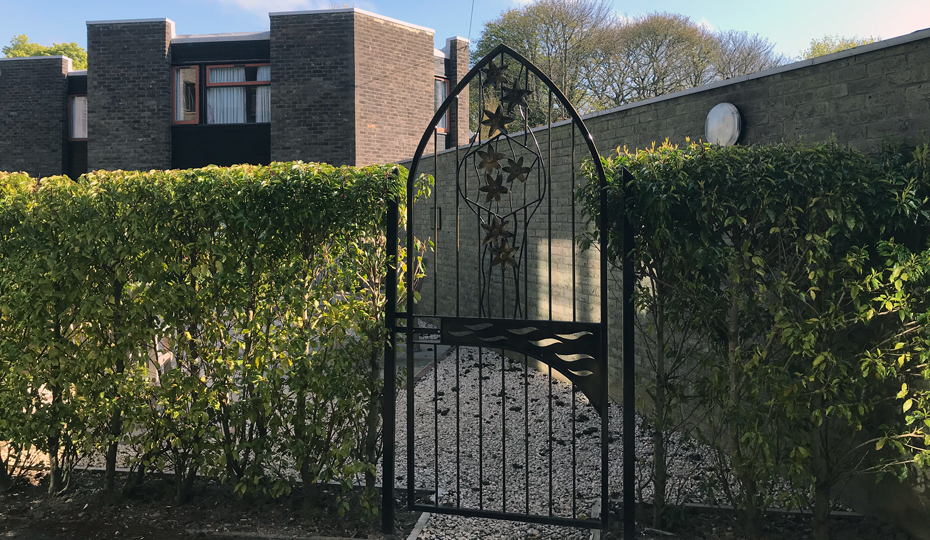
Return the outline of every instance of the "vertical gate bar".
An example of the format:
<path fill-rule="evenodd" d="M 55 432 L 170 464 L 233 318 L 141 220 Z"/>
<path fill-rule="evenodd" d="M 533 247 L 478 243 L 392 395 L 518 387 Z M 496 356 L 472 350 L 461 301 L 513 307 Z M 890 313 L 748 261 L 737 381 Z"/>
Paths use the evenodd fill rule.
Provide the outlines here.
<path fill-rule="evenodd" d="M 461 508 L 461 454 L 460 425 L 461 415 L 460 398 L 461 394 L 460 371 L 460 347 L 456 346 L 456 431 L 456 494 L 457 506 Z M 455 202 L 456 238 L 455 243 L 456 279 L 455 314 L 457 318 L 460 314 L 460 233 L 459 195 L 457 191 L 454 195 Z M 456 189 L 458 189 L 460 171 L 459 162 L 459 146 L 457 140 L 455 151 L 456 179 Z M 467 167 L 464 171 L 465 192 L 467 192 Z"/>
<path fill-rule="evenodd" d="M 459 371 L 460 371 L 460 347 L 455 345 L 456 351 L 456 441 L 456 506 L 461 508 L 461 449 L 460 426 L 460 403 L 461 387 Z"/>
<path fill-rule="evenodd" d="M 575 444 L 577 429 L 575 426 L 575 384 L 573 380 L 572 385 L 572 519 L 575 519 L 575 516 L 578 511 L 578 508 L 576 496 L 578 492 L 577 485 L 578 487 L 578 466 L 575 457 Z"/>
<path fill-rule="evenodd" d="M 576 323 L 577 319 L 576 281 L 577 282 L 575 245 L 574 243 L 575 235 L 575 145 L 576 127 L 573 122 L 571 132 L 571 200 L 571 235 L 570 239 L 572 264 L 572 321 Z M 576 431 L 576 390 L 574 382 L 572 382 L 572 430 L 571 434 L 572 442 L 572 518 L 575 518 L 577 510 L 577 494 Z"/>
<path fill-rule="evenodd" d="M 440 192 L 439 188 L 438 161 L 438 129 L 434 131 L 434 162 L 433 209 L 434 224 L 433 231 L 433 243 L 434 247 L 433 260 L 433 315 L 438 315 L 438 280 L 439 274 L 438 267 L 440 244 L 438 236 L 440 217 L 438 201 Z"/>
<path fill-rule="evenodd" d="M 439 241 L 438 237 L 439 217 L 439 211 L 438 200 L 439 196 L 438 165 L 438 129 L 434 129 L 433 145 L 434 149 L 434 158 L 433 215 L 434 219 L 433 236 L 434 249 L 433 258 L 433 316 L 437 315 L 438 309 L 438 279 Z M 439 405 L 438 386 L 437 345 L 432 346 L 434 357 L 433 361 L 434 419 L 434 471 L 435 505 L 439 505 L 439 470 L 438 411 Z"/>
<path fill-rule="evenodd" d="M 479 378 L 479 393 L 478 400 L 479 410 L 478 414 L 479 430 L 479 509 L 483 510 L 483 422 L 483 347 L 478 347 Z"/>
<path fill-rule="evenodd" d="M 552 367 L 548 366 L 548 443 L 548 515 L 553 516 L 553 484 L 552 461 L 553 446 L 552 397 Z"/>
<path fill-rule="evenodd" d="M 634 409 L 635 405 L 634 362 L 634 308 L 632 294 L 635 279 L 632 264 L 632 253 L 634 246 L 633 230 L 626 209 L 628 185 L 633 176 L 624 168 L 622 176 L 624 200 L 622 275 L 622 336 L 623 388 L 623 421 L 624 533 L 625 540 L 632 540 L 635 535 L 635 494 L 633 485 L 635 481 L 635 422 Z M 601 237 L 602 246 L 606 246 L 605 230 L 606 200 L 606 189 L 602 189 L 601 200 Z M 606 274 L 606 262 L 602 261 L 602 273 Z"/>
<path fill-rule="evenodd" d="M 524 266 L 527 271 L 524 276 L 524 318 L 529 320 L 530 316 L 529 311 L 528 279 L 529 259 L 529 244 L 528 223 L 528 211 L 526 207 L 524 207 L 523 237 L 524 255 Z"/>
<path fill-rule="evenodd" d="M 529 514 L 529 429 L 528 406 L 529 402 L 528 397 L 529 376 L 528 367 L 529 358 L 524 354 L 523 356 L 524 364 L 524 420 L 525 431 L 524 435 L 525 449 L 525 464 L 524 468 L 525 492 L 525 498 L 526 514 Z"/>
<path fill-rule="evenodd" d="M 547 120 L 548 124 L 547 133 L 547 176 L 545 180 L 547 184 L 548 242 L 548 253 L 547 257 L 548 269 L 548 320 L 553 321 L 553 309 L 552 302 L 553 296 L 552 273 L 552 192 L 553 186 L 552 175 L 552 94 L 551 88 L 548 92 L 548 99 Z M 548 489 L 549 493 L 548 510 L 549 517 L 553 515 L 553 482 L 552 463 L 553 459 L 552 398 L 552 368 L 548 365 Z"/>
<path fill-rule="evenodd" d="M 576 218 L 575 211 L 575 145 L 576 127 L 573 122 L 571 133 L 571 200 L 571 234 L 570 241 L 571 245 L 572 271 L 572 321 L 577 322 L 576 305 L 576 257 L 574 240 L 576 232 L 575 229 L 575 222 Z"/>
<path fill-rule="evenodd" d="M 415 224 L 414 220 L 415 174 L 408 174 L 407 183 L 407 211 L 406 271 L 405 281 L 406 301 L 406 323 L 405 332 L 407 376 L 407 492 L 407 502 L 409 508 L 415 503 L 415 432 L 414 401 L 414 364 L 413 349 L 414 335 L 413 328 L 415 324 L 413 281 L 414 261 L 413 257 Z"/>
<path fill-rule="evenodd" d="M 552 179 L 552 93 L 550 89 L 548 93 L 548 110 L 547 117 L 548 121 L 547 140 L 547 174 L 546 176 L 548 201 L 547 202 L 548 224 L 547 241 L 548 239 L 548 254 L 547 258 L 548 264 L 548 320 L 553 320 L 553 312 L 552 303 L 553 297 L 552 274 L 552 193 L 553 186 Z"/>
<path fill-rule="evenodd" d="M 389 262 L 386 281 L 386 301 L 385 324 L 388 334 L 384 353 L 383 402 L 382 411 L 383 415 L 382 442 L 384 446 L 382 470 L 382 533 L 393 534 L 395 517 L 394 513 L 395 457 L 396 388 L 395 341 L 397 277 L 398 207 L 396 199 L 392 199 L 388 201 L 386 245 Z M 399 171 L 394 167 L 391 175 L 396 175 Z"/>
<path fill-rule="evenodd" d="M 438 410 L 439 406 L 438 383 L 438 372 L 436 364 L 437 357 L 436 352 L 437 346 L 432 346 L 434 358 L 433 370 L 434 410 L 434 476 L 435 498 L 435 505 L 438 506 L 439 502 L 439 462 L 438 458 L 439 454 L 438 433 Z"/>
<path fill-rule="evenodd" d="M 506 360 L 502 349 L 501 360 L 501 405 L 502 447 L 502 459 L 501 463 L 502 469 L 501 479 L 502 493 L 502 512 L 506 512 L 506 499 L 507 495 L 506 482 L 506 425 L 505 421 L 506 407 L 505 378 L 505 366 Z"/>

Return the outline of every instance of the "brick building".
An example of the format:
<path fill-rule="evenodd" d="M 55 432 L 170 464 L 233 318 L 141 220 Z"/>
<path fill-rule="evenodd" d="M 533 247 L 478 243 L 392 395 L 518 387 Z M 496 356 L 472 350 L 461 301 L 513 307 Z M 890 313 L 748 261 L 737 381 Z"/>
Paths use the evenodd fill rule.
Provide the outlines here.
<path fill-rule="evenodd" d="M 158 19 L 87 22 L 88 71 L 74 71 L 66 57 L 0 58 L 0 170 L 25 171 L 37 177 L 62 173 L 76 176 L 94 169 L 162 169 L 292 160 L 317 161 L 340 165 L 362 165 L 395 161 L 411 155 L 437 106 L 468 69 L 468 40 L 449 38 L 443 51 L 433 48 L 434 31 L 354 8 L 270 14 L 270 31 L 203 35 L 176 35 L 172 20 Z M 468 139 L 467 99 L 437 129 L 441 149 Z"/>

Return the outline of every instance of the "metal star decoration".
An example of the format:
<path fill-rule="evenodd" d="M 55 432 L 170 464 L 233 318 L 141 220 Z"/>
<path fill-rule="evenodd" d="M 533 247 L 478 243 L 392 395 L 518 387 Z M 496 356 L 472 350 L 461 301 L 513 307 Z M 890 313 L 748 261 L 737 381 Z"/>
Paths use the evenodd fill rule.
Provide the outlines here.
<path fill-rule="evenodd" d="M 499 175 L 493 178 L 490 174 L 486 174 L 486 180 L 487 184 L 479 189 L 479 191 L 487 193 L 487 197 L 485 202 L 490 202 L 492 199 L 499 203 L 501 200 L 501 195 L 509 193 L 508 187 L 503 186 L 502 177 Z"/>
<path fill-rule="evenodd" d="M 519 179 L 521 182 L 525 183 L 527 179 L 527 174 L 531 171 L 531 167 L 524 167 L 523 165 L 524 157 L 521 156 L 517 161 L 508 158 L 508 166 L 503 167 L 503 171 L 508 173 L 507 181 L 512 183 L 515 179 Z"/>
<path fill-rule="evenodd" d="M 504 134 L 508 133 L 506 125 L 515 119 L 505 115 L 500 105 L 499 105 L 495 112 L 484 110 L 485 119 L 480 123 L 483 125 L 488 126 L 488 138 L 493 137 L 499 132 Z"/>
<path fill-rule="evenodd" d="M 516 268 L 517 264 L 513 256 L 513 255 L 517 248 L 509 246 L 508 242 L 505 240 L 495 254 L 495 256 L 491 263 L 492 268 L 497 265 L 502 265 L 502 267 L 511 266 Z"/>
<path fill-rule="evenodd" d="M 495 65 L 492 60 L 483 72 L 485 74 L 485 78 L 483 82 L 483 86 L 496 86 L 507 83 L 504 71 L 506 67 L 503 58 L 501 58 L 500 65 Z"/>
<path fill-rule="evenodd" d="M 497 169 L 501 169 L 500 160 L 504 158 L 503 154 L 497 152 L 492 146 L 488 146 L 486 152 L 480 151 L 477 152 L 481 159 L 479 167 L 485 169 L 486 173 L 492 173 Z"/>
<path fill-rule="evenodd" d="M 521 106 L 525 109 L 528 108 L 528 104 L 527 97 L 534 92 L 533 91 L 520 88 L 518 84 L 516 84 L 511 88 L 504 86 L 501 87 L 502 93 L 502 101 L 507 104 L 507 109 L 508 113 L 512 112 L 515 106 Z"/>
<path fill-rule="evenodd" d="M 485 229 L 488 233 L 483 241 L 483 245 L 486 245 L 490 243 L 496 244 L 503 240 L 504 242 L 509 237 L 513 237 L 513 233 L 506 231 L 507 220 L 499 220 L 497 216 L 493 216 L 492 221 L 490 225 L 482 223 L 481 227 Z"/>

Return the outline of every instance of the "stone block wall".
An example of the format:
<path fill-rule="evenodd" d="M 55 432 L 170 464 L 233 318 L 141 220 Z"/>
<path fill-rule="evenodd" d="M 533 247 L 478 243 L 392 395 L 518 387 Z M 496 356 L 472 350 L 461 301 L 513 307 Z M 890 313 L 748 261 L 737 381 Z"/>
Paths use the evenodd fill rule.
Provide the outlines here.
<path fill-rule="evenodd" d="M 171 168 L 171 78 L 169 45 L 174 32 L 174 23 L 166 18 L 135 21 L 88 22 L 88 62 L 87 85 L 88 107 L 88 169 L 119 169 L 142 170 Z"/>
<path fill-rule="evenodd" d="M 356 166 L 392 162 L 409 156 L 414 152 L 425 129 L 434 114 L 434 60 L 433 31 L 355 10 L 354 14 L 355 82 L 355 116 Z"/>
<path fill-rule="evenodd" d="M 323 162 L 335 165 L 356 165 L 355 104 L 355 16 L 351 10 L 334 10 L 322 13 L 270 13 L 271 29 L 271 160 L 276 161 L 301 160 Z"/>
<path fill-rule="evenodd" d="M 666 137 L 675 143 L 683 143 L 686 136 L 694 140 L 704 138 L 704 123 L 710 108 L 721 102 L 731 102 L 741 111 L 743 128 L 740 144 L 827 140 L 833 136 L 841 143 L 865 152 L 876 152 L 887 138 L 894 138 L 912 146 L 921 140 L 921 132 L 930 130 L 930 31 L 925 31 L 735 79 L 721 82 L 591 115 L 585 119 L 602 153 L 612 152 L 617 146 L 627 145 L 630 149 L 647 147 L 654 141 L 661 143 Z"/>
<path fill-rule="evenodd" d="M 23 171 L 36 178 L 61 174 L 65 169 L 67 156 L 63 155 L 67 136 L 67 74 L 71 67 L 71 60 L 65 57 L 51 57 L 21 58 L 0 58 L 0 134 L 0 171 Z"/>

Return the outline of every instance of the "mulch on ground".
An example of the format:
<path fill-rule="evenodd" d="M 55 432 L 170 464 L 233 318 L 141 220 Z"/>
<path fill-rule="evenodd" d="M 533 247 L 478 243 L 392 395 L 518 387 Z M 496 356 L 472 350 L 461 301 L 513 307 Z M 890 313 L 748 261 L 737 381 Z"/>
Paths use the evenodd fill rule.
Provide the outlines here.
<path fill-rule="evenodd" d="M 240 499 L 232 491 L 231 487 L 208 481 L 198 482 L 191 500 L 179 506 L 172 500 L 170 478 L 153 477 L 131 495 L 114 500 L 103 494 L 103 473 L 94 471 L 77 471 L 70 491 L 59 497 L 47 497 L 45 482 L 37 481 L 0 495 L 0 536 L 28 540 L 60 540 L 135 539 L 162 540 L 192 538 L 307 538 L 320 537 L 351 538 L 383 538 L 380 529 L 380 516 L 365 516 L 360 509 L 358 493 L 349 491 L 350 511 L 340 518 L 335 504 L 337 487 L 323 495 L 317 507 L 305 509 L 298 494 L 278 499 L 248 497 Z M 396 535 L 404 539 L 420 515 L 397 508 Z"/>

